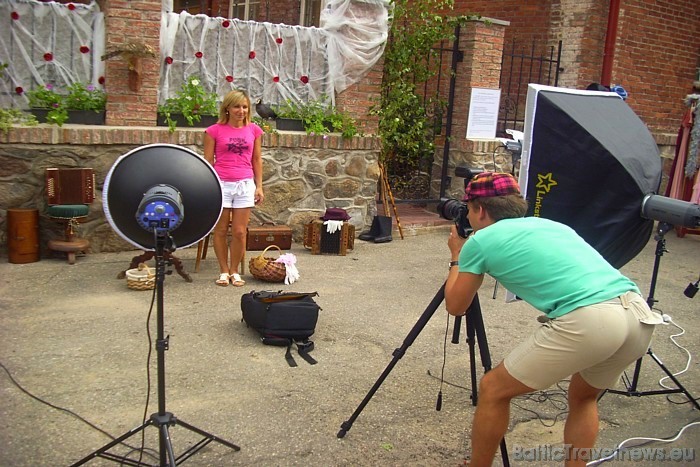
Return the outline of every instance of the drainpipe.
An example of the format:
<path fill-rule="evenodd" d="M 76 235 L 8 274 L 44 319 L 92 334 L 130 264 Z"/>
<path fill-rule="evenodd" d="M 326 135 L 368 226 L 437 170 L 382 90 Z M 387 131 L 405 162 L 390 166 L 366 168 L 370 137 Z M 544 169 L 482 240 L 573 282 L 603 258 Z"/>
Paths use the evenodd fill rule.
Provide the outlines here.
<path fill-rule="evenodd" d="M 600 84 L 610 87 L 611 83 L 612 69 L 614 59 L 615 45 L 616 40 L 620 5 L 620 0 L 611 0 L 609 8 L 608 21 L 605 42 Z"/>

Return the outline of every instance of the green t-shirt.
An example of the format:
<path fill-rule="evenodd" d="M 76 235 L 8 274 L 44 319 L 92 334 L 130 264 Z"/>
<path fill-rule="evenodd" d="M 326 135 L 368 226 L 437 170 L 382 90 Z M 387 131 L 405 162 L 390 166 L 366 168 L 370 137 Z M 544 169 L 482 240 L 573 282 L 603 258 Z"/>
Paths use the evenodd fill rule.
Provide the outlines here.
<path fill-rule="evenodd" d="M 527 217 L 514 219 L 504 219 L 474 233 L 463 246 L 459 259 L 459 271 L 477 274 L 489 274 L 510 291 L 551 318 L 559 317 L 577 308 L 612 299 L 628 291 L 639 292 L 638 286 L 613 267 L 572 229 L 563 224 L 539 217 Z"/>

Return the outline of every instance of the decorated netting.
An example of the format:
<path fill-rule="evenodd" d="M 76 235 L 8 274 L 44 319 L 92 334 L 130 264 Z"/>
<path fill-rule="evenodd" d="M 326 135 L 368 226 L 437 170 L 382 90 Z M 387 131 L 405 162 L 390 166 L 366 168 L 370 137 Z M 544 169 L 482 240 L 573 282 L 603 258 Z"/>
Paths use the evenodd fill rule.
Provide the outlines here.
<path fill-rule="evenodd" d="M 360 79 L 381 58 L 388 35 L 391 9 L 389 0 L 328 0 L 321 14 L 320 28 L 285 25 L 169 12 L 173 2 L 164 0 L 160 39 L 161 80 L 158 99 L 160 104 L 177 92 L 189 76 L 197 75 L 207 91 L 214 91 L 221 97 L 232 88 L 248 91 L 252 101 L 279 104 L 289 100 L 303 102 L 323 100 L 332 105 L 336 95 Z M 5 64 L 0 81 L 0 106 L 6 107 L 28 108 L 26 91 L 49 85 L 58 91 L 77 81 L 98 87 L 105 85 L 103 55 L 110 52 L 110 45 L 106 46 L 104 16 L 97 4 L 62 4 L 29 0 L 3 0 L 0 4 L 0 64 Z"/>

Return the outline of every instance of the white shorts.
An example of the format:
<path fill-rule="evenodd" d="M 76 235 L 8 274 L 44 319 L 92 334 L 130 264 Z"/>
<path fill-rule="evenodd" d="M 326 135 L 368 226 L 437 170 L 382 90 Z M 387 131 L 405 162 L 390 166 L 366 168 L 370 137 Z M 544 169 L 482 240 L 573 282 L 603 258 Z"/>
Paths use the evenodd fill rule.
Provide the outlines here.
<path fill-rule="evenodd" d="M 221 181 L 221 185 L 223 196 L 223 208 L 245 208 L 254 207 L 255 203 L 254 198 L 256 187 L 253 179 L 245 179 L 240 181 L 230 182 Z"/>

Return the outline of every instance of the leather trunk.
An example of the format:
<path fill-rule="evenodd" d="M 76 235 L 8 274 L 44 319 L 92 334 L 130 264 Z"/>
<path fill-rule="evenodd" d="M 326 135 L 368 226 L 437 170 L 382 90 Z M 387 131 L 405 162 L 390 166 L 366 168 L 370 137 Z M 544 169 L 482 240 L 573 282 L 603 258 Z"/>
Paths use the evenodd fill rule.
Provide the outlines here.
<path fill-rule="evenodd" d="M 251 251 L 261 251 L 271 245 L 275 245 L 282 250 L 290 250 L 292 241 L 292 231 L 290 227 L 286 225 L 278 225 L 271 223 L 264 223 L 256 226 L 250 224 L 247 229 L 247 235 L 246 250 Z"/>

